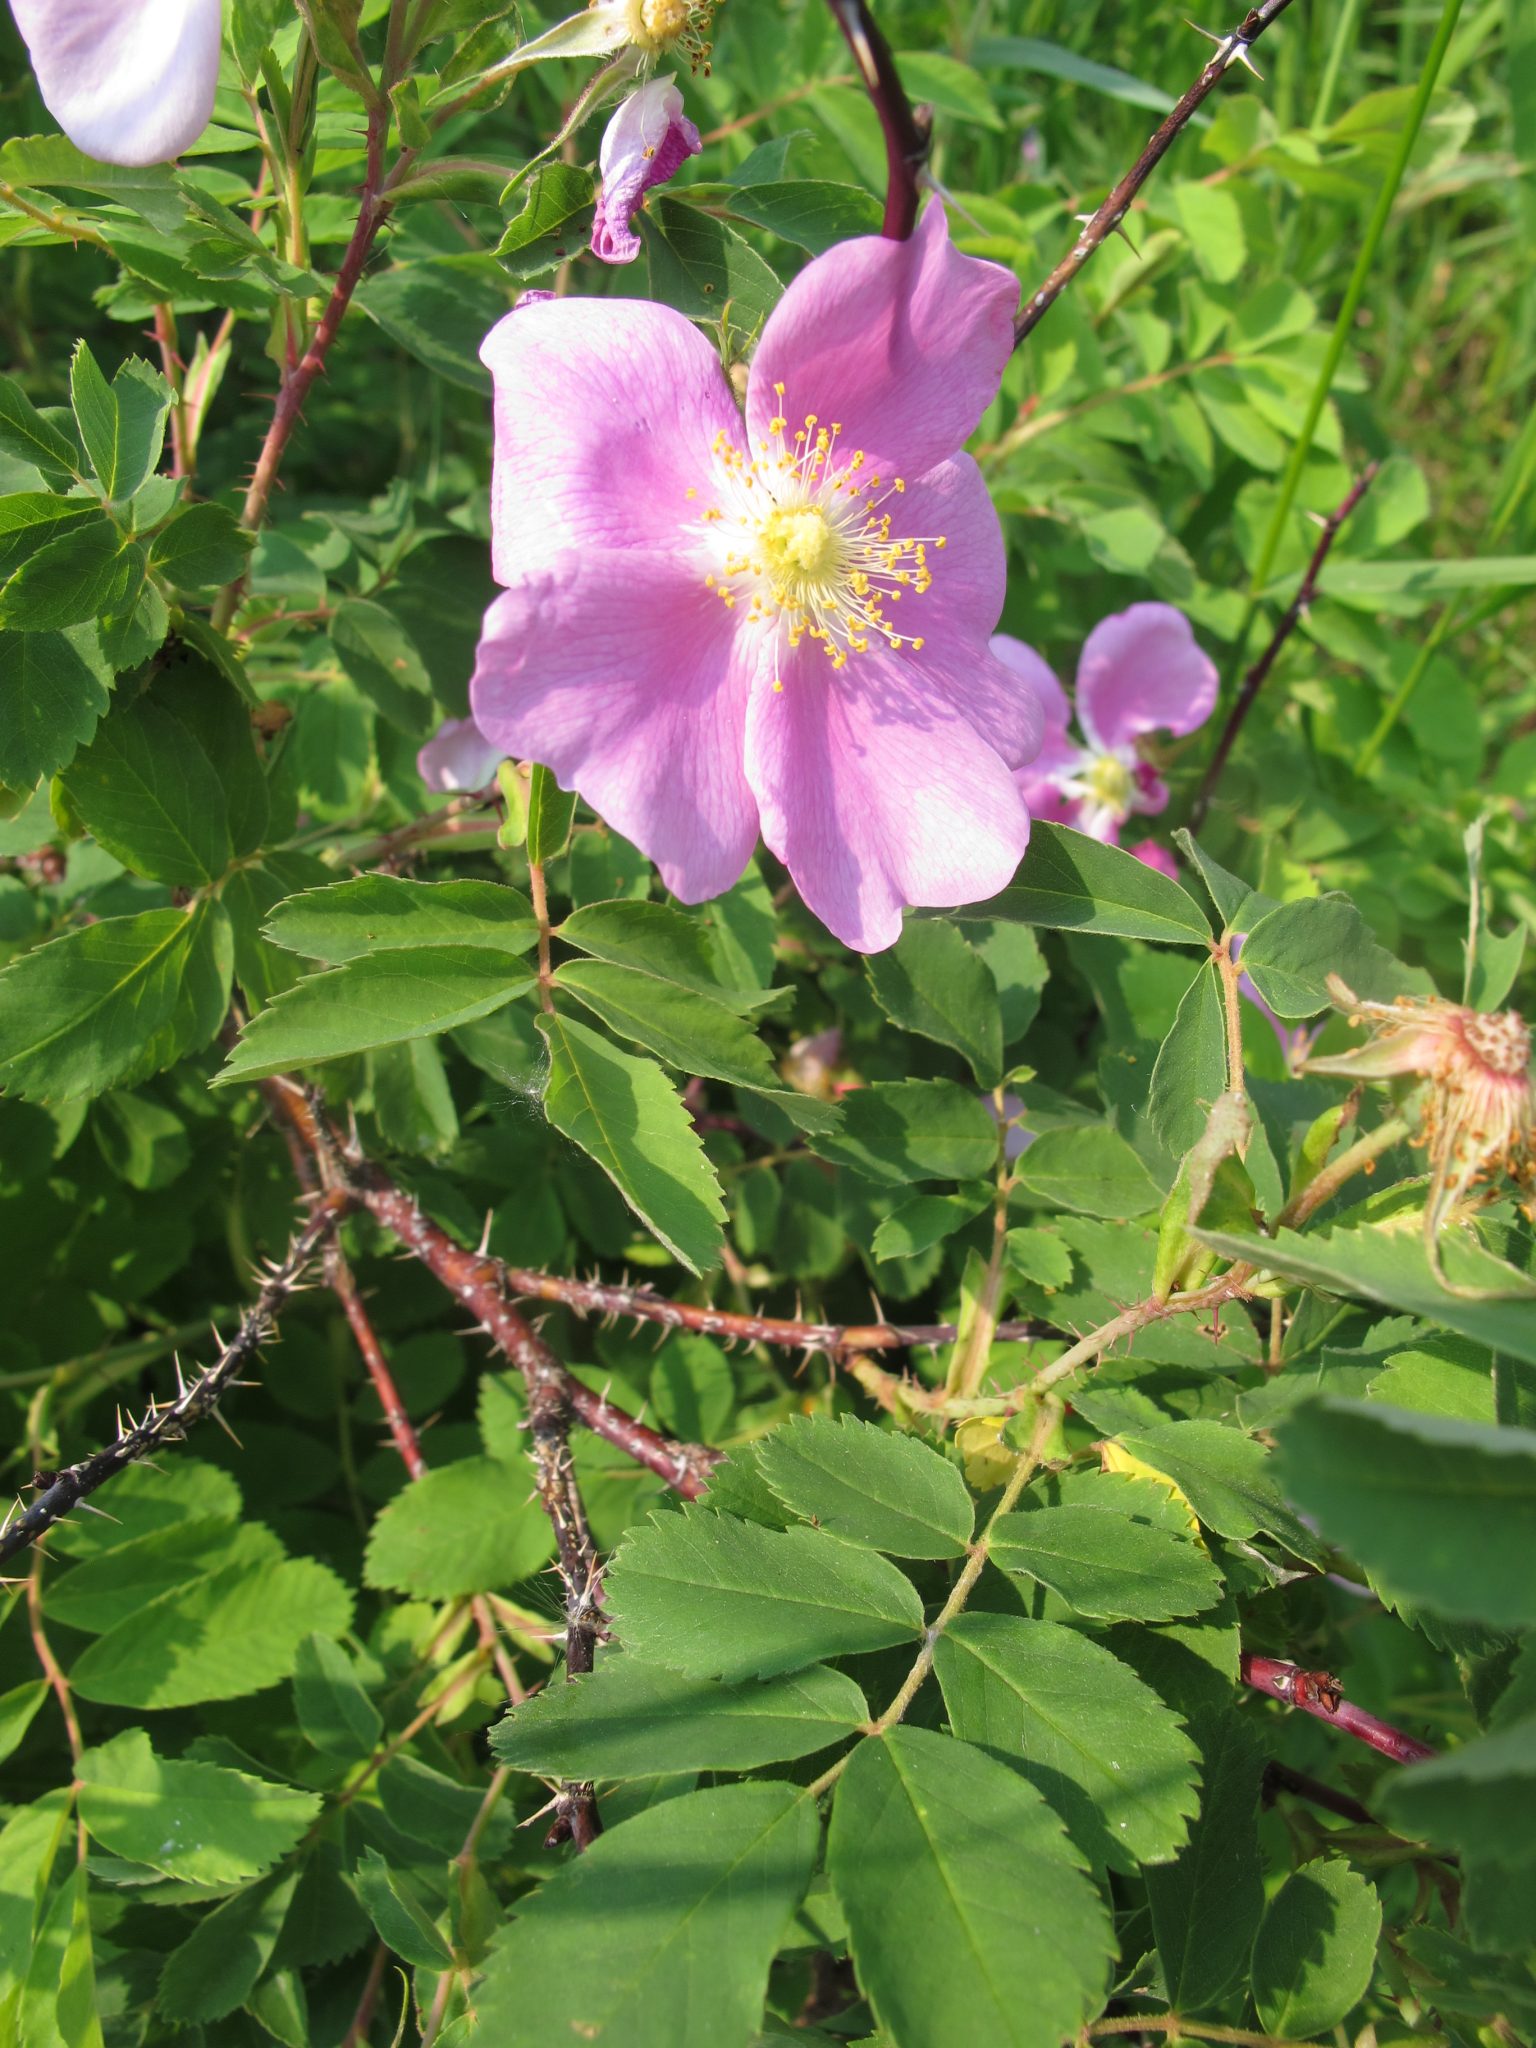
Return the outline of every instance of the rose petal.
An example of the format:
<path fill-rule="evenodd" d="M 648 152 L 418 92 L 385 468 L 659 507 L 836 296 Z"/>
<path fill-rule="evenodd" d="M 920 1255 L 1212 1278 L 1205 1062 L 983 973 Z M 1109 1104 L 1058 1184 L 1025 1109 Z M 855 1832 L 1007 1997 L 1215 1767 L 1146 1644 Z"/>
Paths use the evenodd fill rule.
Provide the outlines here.
<path fill-rule="evenodd" d="M 490 741 L 508 753 L 542 762 L 657 864 L 668 887 L 684 901 L 701 901 L 730 887 L 740 875 L 757 839 L 756 807 L 741 767 L 747 693 L 761 654 L 726 607 L 671 553 L 627 551 L 562 556 L 494 600 L 486 615 L 470 695 L 475 720 Z"/>
<path fill-rule="evenodd" d="M 594 255 L 614 265 L 637 259 L 642 245 L 631 224 L 648 190 L 669 180 L 685 160 L 702 149 L 698 128 L 685 114 L 682 96 L 672 76 L 655 78 L 625 99 L 604 131 L 599 158 L 602 186 L 591 242 Z"/>
<path fill-rule="evenodd" d="M 1078 800 L 1065 795 L 1057 781 L 1037 774 L 1042 762 L 1038 761 L 1016 774 L 1016 783 L 1032 819 L 1074 827 L 1079 825 L 1082 806 Z"/>
<path fill-rule="evenodd" d="M 746 419 L 754 448 L 769 439 L 769 420 L 782 411 L 793 433 L 809 413 L 841 427 L 840 448 L 864 451 L 877 467 L 888 466 L 911 480 L 956 453 L 993 399 L 1012 349 L 1018 282 L 1000 266 L 963 255 L 950 243 L 943 207 L 934 200 L 910 240 L 899 242 L 872 235 L 840 243 L 800 271 L 768 319 L 751 368 Z"/>
<path fill-rule="evenodd" d="M 441 793 L 481 790 L 492 782 L 503 751 L 484 737 L 473 718 L 445 720 L 417 753 L 417 769 L 428 789 Z"/>
<path fill-rule="evenodd" d="M 715 473 L 710 450 L 718 434 L 741 446 L 741 422 L 714 348 L 686 318 L 666 307 L 636 301 L 565 298 L 521 305 L 492 328 L 480 351 L 495 384 L 495 439 L 491 502 L 493 574 L 508 586 L 568 549 L 666 548 L 698 512 L 687 490 L 707 489 Z"/>
<path fill-rule="evenodd" d="M 896 942 L 905 905 L 949 906 L 984 899 L 1008 884 L 1027 845 L 1029 820 L 1012 775 L 1000 756 L 950 700 L 948 683 L 923 664 L 923 655 L 864 654 L 839 672 L 808 642 L 781 663 L 782 690 L 758 683 L 749 704 L 745 770 L 760 807 L 764 840 L 788 867 L 807 906 L 843 942 L 859 951 L 877 951 Z"/>
<path fill-rule="evenodd" d="M 1146 839 L 1126 849 L 1138 860 L 1174 881 L 1178 881 L 1178 866 L 1173 854 L 1154 840 Z"/>
<path fill-rule="evenodd" d="M 993 636 L 990 643 L 992 653 L 1031 685 L 1040 703 L 1044 722 L 1043 749 L 1065 739 L 1071 723 L 1071 709 L 1065 692 L 1050 666 L 1026 643 L 1011 635 L 1000 633 Z"/>
<path fill-rule="evenodd" d="M 170 160 L 195 141 L 211 119 L 219 69 L 221 34 L 221 0 L 12 0 L 12 11 L 28 49 L 42 99 L 77 149 L 101 162 L 139 167 Z"/>
<path fill-rule="evenodd" d="M 1187 617 L 1169 605 L 1141 602 L 1098 623 L 1083 646 L 1076 679 L 1076 712 L 1082 730 L 1093 746 L 1107 751 L 1128 746 L 1139 736 L 1157 729 L 1183 736 L 1207 719 L 1216 701 L 1219 677 L 1214 665 L 1196 643 Z"/>

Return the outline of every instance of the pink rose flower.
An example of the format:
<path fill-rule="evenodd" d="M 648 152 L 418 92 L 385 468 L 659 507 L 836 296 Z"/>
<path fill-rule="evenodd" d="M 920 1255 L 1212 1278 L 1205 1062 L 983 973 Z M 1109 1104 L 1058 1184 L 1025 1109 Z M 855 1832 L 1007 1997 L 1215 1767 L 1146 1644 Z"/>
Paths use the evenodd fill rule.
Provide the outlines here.
<path fill-rule="evenodd" d="M 701 151 L 700 132 L 684 112 L 682 96 L 672 77 L 658 78 L 634 92 L 624 101 L 607 126 L 600 148 L 601 194 L 595 217 L 591 246 L 596 256 L 613 265 L 633 262 L 641 252 L 641 242 L 631 226 L 648 190 L 669 180 L 688 157 Z"/>
<path fill-rule="evenodd" d="M 1171 605 L 1140 602 L 1101 621 L 1088 636 L 1079 661 L 1075 689 L 1077 721 L 1085 744 L 1070 736 L 1072 707 L 1052 671 L 1030 647 L 1007 634 L 994 637 L 993 652 L 1034 686 L 1044 708 L 1045 738 L 1039 754 L 1018 779 L 1032 813 L 1115 845 L 1130 815 L 1159 813 L 1169 802 L 1168 788 L 1139 753 L 1138 741 L 1157 729 L 1182 737 L 1202 724 L 1215 706 L 1218 670 L 1196 643 L 1188 620 Z M 1170 872 L 1171 857 L 1154 848 L 1160 857 L 1148 863 Z M 1146 861 L 1150 841 L 1132 850 Z"/>
<path fill-rule="evenodd" d="M 77 149 L 101 162 L 140 167 L 172 159 L 196 140 L 211 119 L 220 60 L 222 0 L 11 0 L 13 14 L 26 44 L 43 101 Z"/>
<path fill-rule="evenodd" d="M 502 750 L 484 738 L 473 718 L 445 720 L 417 754 L 417 769 L 428 789 L 441 793 L 476 791 L 486 788 L 493 781 L 499 762 L 504 758 Z"/>
<path fill-rule="evenodd" d="M 1005 554 L 999 522 L 974 461 L 958 451 L 996 391 L 1011 350 L 1017 283 L 1007 271 L 954 250 L 941 206 L 932 204 L 910 242 L 856 238 L 810 262 L 770 316 L 754 355 L 743 422 L 713 344 L 679 313 L 651 303 L 567 298 L 514 311 L 492 330 L 481 351 L 496 384 L 491 562 L 504 591 L 487 611 L 470 697 L 479 728 L 506 752 L 542 761 L 657 864 L 669 889 L 689 903 L 719 895 L 738 878 L 760 831 L 814 913 L 846 944 L 870 952 L 895 942 L 904 905 L 952 906 L 991 895 L 1008 883 L 1028 842 L 1028 810 L 1012 771 L 1034 757 L 1043 726 L 1037 695 L 987 649 L 1004 598 Z"/>

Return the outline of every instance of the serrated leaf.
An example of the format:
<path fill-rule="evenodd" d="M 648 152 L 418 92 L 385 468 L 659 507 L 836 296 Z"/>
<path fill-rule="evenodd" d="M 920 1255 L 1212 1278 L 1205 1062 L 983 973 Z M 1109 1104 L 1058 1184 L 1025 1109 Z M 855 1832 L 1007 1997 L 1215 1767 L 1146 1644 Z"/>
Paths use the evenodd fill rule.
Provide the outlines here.
<path fill-rule="evenodd" d="M 958 1231 L 996 1200 L 995 1190 L 985 1184 L 948 1194 L 917 1194 L 879 1222 L 870 1247 L 877 1261 L 915 1257 Z"/>
<path fill-rule="evenodd" d="M 113 1706 L 160 1709 L 240 1697 L 292 1676 L 301 1642 L 312 1632 L 339 1637 L 351 1625 L 352 1601 L 346 1586 L 333 1572 L 312 1559 L 300 1558 L 257 1567 L 237 1564 L 175 1591 L 127 1616 L 78 1656 L 70 1672 L 71 1685 L 85 1698 Z"/>
<path fill-rule="evenodd" d="M 382 1941 L 395 1954 L 414 1967 L 439 1970 L 454 1960 L 452 1950 L 421 1904 L 404 1873 L 392 1871 L 382 1856 L 370 1848 L 363 1854 L 353 1872 L 352 1882 Z"/>
<path fill-rule="evenodd" d="M 340 1644 L 321 1634 L 311 1633 L 298 1646 L 292 1683 L 299 1725 L 307 1740 L 323 1754 L 358 1761 L 370 1755 L 384 1728 L 381 1716 L 363 1688 L 348 1653 Z"/>
<path fill-rule="evenodd" d="M 1055 2048 L 1102 2008 L 1113 1944 L 1107 1913 L 1054 1812 L 1024 1778 L 965 1742 L 903 1725 L 860 1744 L 837 1787 L 827 1851 L 829 1875 L 847 1919 L 858 1980 L 884 2029 L 906 2048 Z"/>
<path fill-rule="evenodd" d="M 849 1416 L 835 1422 L 825 1417 L 796 1417 L 762 1441 L 758 1449 L 758 1470 L 775 1495 L 802 1519 L 843 1540 L 901 1557 L 938 1558 L 965 1555 L 974 1527 L 974 1503 L 958 1469 L 915 1437 L 894 1433 Z"/>
<path fill-rule="evenodd" d="M 559 939 L 601 960 L 640 969 L 709 996 L 744 1014 L 776 1000 L 776 993 L 755 985 L 736 985 L 721 970 L 711 936 L 698 919 L 669 904 L 624 900 L 582 903 L 557 929 Z M 708 907 L 718 913 L 723 898 Z"/>
<path fill-rule="evenodd" d="M 1385 1793 L 1385 1804 L 1394 1826 L 1419 1839 L 1447 1843 L 1477 1861 L 1490 1861 L 1511 1872 L 1532 1862 L 1533 1831 L 1536 1827 L 1536 1715 L 1514 1719 L 1444 1755 L 1432 1758 L 1395 1775 Z"/>
<path fill-rule="evenodd" d="M 579 249 L 591 226 L 585 217 L 593 202 L 594 188 L 591 173 L 576 165 L 553 162 L 541 165 L 528 180 L 521 208 L 509 221 L 495 254 L 513 277 L 522 283 L 552 268 Z"/>
<path fill-rule="evenodd" d="M 149 692 L 128 703 L 120 699 L 89 745 L 78 754 L 61 779 L 66 796 L 90 833 L 133 872 L 170 884 L 194 888 L 221 877 L 233 856 L 225 794 L 216 769 L 191 729 Z"/>
<path fill-rule="evenodd" d="M 110 387 L 83 340 L 77 346 L 71 365 L 71 400 L 83 444 L 107 501 L 120 504 L 132 497 L 159 462 L 172 393 L 165 381 L 145 363 L 130 357 L 121 365 Z"/>
<path fill-rule="evenodd" d="M 205 900 L 186 912 L 170 909 L 111 919 L 71 932 L 17 958 L 0 975 L 0 1081 L 23 1098 L 55 1103 L 133 1083 L 205 1044 L 219 1027 L 226 1007 L 233 959 L 228 920 L 219 905 Z"/>
<path fill-rule="evenodd" d="M 1178 1158 L 1196 1143 L 1206 1126 L 1211 1107 L 1227 1087 L 1225 1010 L 1219 974 L 1213 961 L 1200 968 L 1181 1000 L 1172 1025 L 1158 1051 L 1151 1078 L 1148 1106 L 1149 1118 L 1166 1148 Z"/>
<path fill-rule="evenodd" d="M 144 1731 L 135 1727 L 84 1753 L 77 1765 L 81 1816 L 90 1834 L 111 1852 L 187 1881 L 208 1884 L 236 1883 L 256 1876 L 292 1849 L 321 1808 L 320 1796 L 218 1766 L 159 1758 Z"/>
<path fill-rule="evenodd" d="M 579 1146 L 602 1168 L 629 1204 L 679 1262 L 699 1274 L 719 1261 L 724 1210 L 718 1182 L 684 1104 L 658 1066 L 620 1051 L 590 1029 L 560 1014 L 543 1015 L 537 1021 L 550 1049 L 550 1069 L 543 1103 L 550 1123 Z"/>
<path fill-rule="evenodd" d="M 36 410 L 14 379 L 0 374 L 0 451 L 39 469 L 47 479 L 64 483 L 76 479 L 78 455 L 70 440 Z"/>
<path fill-rule="evenodd" d="M 474 1995 L 480 2030 L 486 2039 L 552 2048 L 576 2041 L 607 2041 L 628 2048 L 719 2048 L 746 2043 L 761 2023 L 770 1963 L 811 1879 L 820 1833 L 814 1802 L 793 1786 L 754 1782 L 687 1794 L 648 1809 L 610 1829 L 528 1898 L 518 1901 L 517 1917 L 497 1936 Z M 592 1928 L 603 1928 L 603 1968 L 591 1968 Z"/>
<path fill-rule="evenodd" d="M 241 530 L 232 512 L 221 505 L 202 503 L 182 507 L 152 539 L 149 551 L 150 570 L 166 577 L 176 588 L 193 592 L 209 590 L 234 581 L 243 572 L 253 544 L 250 536 Z"/>
<path fill-rule="evenodd" d="M 535 980 L 493 949 L 446 945 L 422 950 L 371 953 L 307 978 L 280 994 L 249 1022 L 214 1085 L 256 1078 L 378 1047 L 435 1035 L 489 1015 L 530 990 Z"/>
<path fill-rule="evenodd" d="M 1254 1945 L 1252 1963 L 1253 1997 L 1262 2025 L 1270 2035 L 1303 2040 L 1327 2032 L 1340 2024 L 1365 1993 L 1373 1973 L 1382 1918 L 1381 1903 L 1373 1886 L 1341 1860 L 1318 1859 L 1293 1872 L 1269 1902 Z"/>
<path fill-rule="evenodd" d="M 141 579 L 133 574 L 133 558 L 138 552 L 107 517 L 74 522 L 30 553 L 0 586 L 0 629 L 30 634 L 52 632 L 85 624 L 128 603 L 128 585 Z"/>
<path fill-rule="evenodd" d="M 81 627 L 65 633 L 0 632 L 0 783 L 15 791 L 29 789 L 38 779 L 58 773 L 91 738 L 110 703 L 111 672 L 102 661 L 93 628 Z"/>
<path fill-rule="evenodd" d="M 1178 884 L 1117 847 L 1101 843 L 1080 832 L 1042 820 L 1033 821 L 1028 849 L 1014 885 L 972 913 L 992 919 L 1169 943 L 1207 945 L 1211 925 L 1193 898 Z"/>
<path fill-rule="evenodd" d="M 717 189 L 730 214 L 819 255 L 844 239 L 879 233 L 881 208 L 873 196 L 858 186 L 821 179 L 767 180 L 743 185 L 734 181 Z"/>
<path fill-rule="evenodd" d="M 1337 974 L 1356 995 L 1369 1000 L 1389 1000 L 1400 994 L 1424 991 L 1424 977 L 1407 969 L 1376 944 L 1357 908 L 1342 897 L 1320 897 L 1283 904 L 1258 920 L 1248 935 L 1242 951 L 1242 966 L 1270 1007 L 1285 1019 L 1311 1018 L 1330 1004 L 1327 975 Z"/>
<path fill-rule="evenodd" d="M 695 1074 L 752 1089 L 774 1089 L 777 1079 L 767 1050 L 749 1024 L 724 1003 L 634 967 L 601 961 L 575 961 L 562 964 L 555 976 L 557 990 L 566 990 L 619 1036 L 639 1044 L 685 1074 Z"/>
<path fill-rule="evenodd" d="M 959 1051 L 969 1064 L 980 1087 L 995 1087 L 1001 1076 L 1003 1046 L 1001 1016 L 996 985 L 985 962 L 954 924 L 936 919 L 908 920 L 895 947 L 866 959 L 866 970 L 879 1005 L 894 1024 Z"/>
<path fill-rule="evenodd" d="M 906 1187 L 914 1180 L 932 1178 L 973 1181 L 990 1172 L 997 1162 L 999 1130 L 982 1097 L 955 1082 L 913 1080 L 893 1083 L 878 1083 L 852 1091 L 845 1100 L 842 1129 L 814 1138 L 814 1148 L 820 1155 L 882 1184 Z"/>
<path fill-rule="evenodd" d="M 190 1936 L 167 1958 L 159 1979 L 157 2003 L 162 2014 L 180 2026 L 226 2018 L 247 2000 L 271 1958 L 289 1912 L 298 1882 L 298 1870 L 282 1871 L 226 1901 L 200 1921 Z"/>
<path fill-rule="evenodd" d="M 1016 1181 L 1028 1193 L 1056 1207 L 1102 1217 L 1123 1218 L 1144 1215 L 1159 1204 L 1162 1195 L 1138 1155 L 1119 1133 L 1105 1124 L 1043 1131 L 1015 1164 Z"/>
<path fill-rule="evenodd" d="M 816 1752 L 852 1733 L 868 1716 L 868 1705 L 854 1680 L 819 1663 L 797 1672 L 729 1687 L 611 1651 L 601 1657 L 594 1672 L 564 1685 L 549 1686 L 511 1711 L 491 1734 L 491 1747 L 500 1763 L 543 1776 L 571 1779 L 622 1779 L 696 1771 L 749 1771 Z"/>
<path fill-rule="evenodd" d="M 1201 1748 L 1201 1808 L 1188 1844 L 1172 1865 L 1149 1867 L 1145 1876 L 1155 1938 L 1169 2001 L 1180 2012 L 1198 2013 L 1218 2006 L 1247 1973 L 1252 1943 L 1265 1906 L 1257 1822 L 1264 1757 L 1250 1728 L 1230 1710 L 1209 1716 L 1195 1732 Z"/>
<path fill-rule="evenodd" d="M 366 599 L 347 599 L 337 609 L 329 625 L 330 640 L 345 672 L 385 719 L 413 738 L 421 738 L 431 726 L 435 714 L 430 677 L 419 651 L 404 627 L 382 604 Z"/>
<path fill-rule="evenodd" d="M 550 1558 L 554 1536 L 536 1498 L 530 1498 L 531 1479 L 526 1470 L 491 1457 L 462 1459 L 429 1471 L 394 1497 L 378 1516 L 370 1533 L 364 1568 L 365 1583 L 422 1597 L 441 1599 L 496 1590 L 533 1574 Z"/>
<path fill-rule="evenodd" d="M 1119 1449 L 1175 1483 L 1205 1525 L 1225 1537 L 1244 1541 L 1262 1532 L 1273 1537 L 1296 1556 L 1318 1567 L 1326 1557 L 1313 1535 L 1286 1504 L 1281 1477 L 1266 1446 L 1240 1430 L 1215 1421 L 1195 1419 L 1119 1434 Z"/>
<path fill-rule="evenodd" d="M 249 1565 L 280 1562 L 284 1554 L 278 1539 L 261 1524 L 243 1524 L 227 1518 L 199 1517 L 153 1529 L 84 1560 L 48 1581 L 43 1611 L 65 1625 L 92 1634 L 105 1633 L 135 1608 L 237 1562 Z"/>
<path fill-rule="evenodd" d="M 606 1586 L 612 1626 L 626 1648 L 645 1659 L 696 1676 L 736 1680 L 793 1671 L 828 1658 L 916 1640 L 922 1629 L 922 1604 L 910 1581 L 884 1558 L 802 1527 L 779 1532 L 701 1509 L 655 1519 L 631 1533 L 611 1565 Z"/>
<path fill-rule="evenodd" d="M 938 1642 L 935 1667 L 954 1734 L 1014 1763 L 1061 1815 L 1075 1844 L 1093 1864 L 1132 1873 L 1138 1864 L 1171 1860 L 1186 1840 L 1189 1818 L 1198 1810 L 1198 1749 L 1154 1692 L 1104 1647 L 1074 1628 L 1004 1614 L 968 1613 L 958 1616 Z"/>
<path fill-rule="evenodd" d="M 1093 1619 L 1157 1621 L 1200 1612 L 1218 1604 L 1222 1581 L 1204 1548 L 1174 1531 L 1076 1503 L 1006 1515 L 995 1525 L 991 1550 L 994 1563 L 1012 1575 L 1030 1578 L 1058 1593 L 1078 1612 Z"/>
<path fill-rule="evenodd" d="M 736 331 L 751 334 L 762 325 L 783 289 L 776 274 L 743 237 L 722 221 L 678 199 L 653 199 L 638 221 L 648 263 L 650 297 L 693 318 L 720 322 L 728 316 Z"/>
<path fill-rule="evenodd" d="M 537 940 L 537 924 L 527 899 L 513 888 L 487 881 L 428 882 L 372 873 L 286 898 L 268 914 L 263 933 L 275 944 L 334 966 L 378 952 L 412 949 L 480 947 L 516 956 L 528 952 Z"/>
<path fill-rule="evenodd" d="M 1279 1428 L 1279 1472 L 1290 1498 L 1316 1521 L 1324 1535 L 1354 1556 L 1384 1588 L 1447 1615 L 1512 1628 L 1536 1622 L 1536 1430 L 1481 1425 L 1392 1409 L 1380 1403 L 1327 1399 L 1305 1404 Z"/>

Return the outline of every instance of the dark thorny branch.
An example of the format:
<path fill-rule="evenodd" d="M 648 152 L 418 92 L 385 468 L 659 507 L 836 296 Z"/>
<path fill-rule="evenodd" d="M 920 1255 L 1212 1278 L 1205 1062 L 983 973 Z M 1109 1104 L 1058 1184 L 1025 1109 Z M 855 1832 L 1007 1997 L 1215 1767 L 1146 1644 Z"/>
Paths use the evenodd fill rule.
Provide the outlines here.
<path fill-rule="evenodd" d="M 188 1383 L 177 1370 L 181 1388 L 174 1401 L 152 1401 L 144 1420 L 121 1428 L 114 1442 L 65 1469 L 35 1473 L 32 1483 L 37 1495 L 29 1505 L 12 1511 L 0 1533 L 0 1563 L 10 1558 L 42 1536 L 81 1501 L 128 1466 L 185 1437 L 190 1426 L 216 1411 L 222 1397 L 274 1331 L 276 1314 L 300 1285 L 348 1206 L 345 1195 L 327 1193 L 319 1199 L 304 1226 L 292 1238 L 282 1259 L 271 1267 L 256 1300 L 242 1318 L 235 1336 L 222 1348 L 216 1361 Z"/>
<path fill-rule="evenodd" d="M 1015 326 L 1015 347 L 1021 344 L 1106 238 L 1119 228 L 1141 188 L 1189 120 L 1235 62 L 1252 67 L 1248 51 L 1292 1 L 1266 0 L 1249 11 L 1234 31 L 1222 37 L 1209 37 L 1216 45 L 1215 54 L 1158 127 L 1135 162 L 1084 226 L 1075 244 L 1026 303 Z"/>
<path fill-rule="evenodd" d="M 919 198 L 918 177 L 929 155 L 930 125 L 926 110 L 914 111 L 903 88 L 890 50 L 864 0 L 828 0 L 829 7 L 848 45 L 879 120 L 887 153 L 888 183 L 881 232 L 886 239 L 907 240 L 915 225 Z"/>

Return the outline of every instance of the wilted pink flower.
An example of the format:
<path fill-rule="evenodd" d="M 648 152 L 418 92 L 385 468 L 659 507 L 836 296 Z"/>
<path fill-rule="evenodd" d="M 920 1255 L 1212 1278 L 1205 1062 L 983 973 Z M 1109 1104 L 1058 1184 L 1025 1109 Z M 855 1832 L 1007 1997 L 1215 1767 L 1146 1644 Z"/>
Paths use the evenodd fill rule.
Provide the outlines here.
<path fill-rule="evenodd" d="M 1074 703 L 1083 745 L 1069 735 L 1072 707 L 1052 671 L 1035 651 L 1010 635 L 995 636 L 992 651 L 1034 685 L 1045 714 L 1045 738 L 1038 755 L 1018 778 L 1031 812 L 1115 845 L 1130 815 L 1159 813 L 1169 803 L 1169 789 L 1139 752 L 1138 741 L 1158 729 L 1180 736 L 1195 730 L 1211 713 L 1218 688 L 1217 670 L 1195 641 L 1188 620 L 1171 605 L 1140 602 L 1101 621 L 1088 636 L 1079 659 Z M 1146 860 L 1147 842 L 1133 850 Z M 1163 868 L 1166 855 L 1149 863 Z"/>
<path fill-rule="evenodd" d="M 444 721 L 417 754 L 417 768 L 428 789 L 438 792 L 478 791 L 491 783 L 504 752 L 485 738 L 472 717 Z"/>
<path fill-rule="evenodd" d="M 169 161 L 196 140 L 211 119 L 219 66 L 222 0 L 11 0 L 13 14 L 26 44 L 42 99 L 76 147 L 97 160 L 129 167 Z"/>
<path fill-rule="evenodd" d="M 686 116 L 681 93 L 671 77 L 658 77 L 631 94 L 618 109 L 604 132 L 599 159 L 602 187 L 593 227 L 592 250 L 600 259 L 613 264 L 629 263 L 639 256 L 642 244 L 631 226 L 648 190 L 669 180 L 688 157 L 700 152 L 701 140 L 695 124 Z"/>
<path fill-rule="evenodd" d="M 975 464 L 958 449 L 994 395 L 1011 349 L 1017 283 L 1007 271 L 956 252 L 936 203 L 909 242 L 856 238 L 802 270 L 766 323 L 751 369 L 743 423 L 712 343 L 678 313 L 648 302 L 566 299 L 518 310 L 494 327 L 481 352 L 496 382 L 492 515 L 493 571 L 506 588 L 487 611 L 470 698 L 480 729 L 511 754 L 541 760 L 656 862 L 668 887 L 687 902 L 713 897 L 737 880 L 760 830 L 814 912 L 845 943 L 872 952 L 897 939 L 904 904 L 953 905 L 986 897 L 1008 883 L 1028 841 L 1028 810 L 1011 771 L 1034 756 L 1043 724 L 1035 694 L 987 650 L 1004 594 L 1001 527 Z"/>

